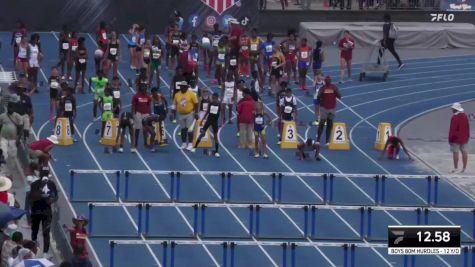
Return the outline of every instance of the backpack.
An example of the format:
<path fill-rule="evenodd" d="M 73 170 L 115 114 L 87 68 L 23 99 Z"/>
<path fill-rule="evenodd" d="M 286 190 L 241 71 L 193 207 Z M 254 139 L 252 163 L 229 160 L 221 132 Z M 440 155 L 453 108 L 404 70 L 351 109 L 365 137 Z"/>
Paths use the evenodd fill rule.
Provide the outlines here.
<path fill-rule="evenodd" d="M 388 38 L 395 39 L 397 39 L 398 35 L 398 27 L 393 23 L 391 23 L 390 26 Z"/>

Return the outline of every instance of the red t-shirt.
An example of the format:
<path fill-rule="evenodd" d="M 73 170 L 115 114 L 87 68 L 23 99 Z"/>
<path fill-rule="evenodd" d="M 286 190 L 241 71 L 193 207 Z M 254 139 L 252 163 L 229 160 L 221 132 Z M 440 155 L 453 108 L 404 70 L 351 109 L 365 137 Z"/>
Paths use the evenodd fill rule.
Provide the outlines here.
<path fill-rule="evenodd" d="M 38 150 L 43 151 L 41 152 L 47 153 L 46 148 L 52 145 L 53 143 L 47 139 L 43 139 L 31 143 L 29 146 L 30 149 L 35 151 Z"/>
<path fill-rule="evenodd" d="M 231 42 L 233 42 L 233 46 L 237 49 L 239 49 L 240 42 L 240 38 L 242 33 L 241 27 L 238 25 L 233 25 L 230 27 L 232 27 L 230 35 L 231 37 L 236 38 Z"/>
<path fill-rule="evenodd" d="M 6 191 L 2 191 L 4 192 L 0 192 L 0 203 L 6 204 L 6 205 L 10 204 L 8 202 L 8 192 Z"/>
<path fill-rule="evenodd" d="M 462 144 L 467 144 L 470 138 L 470 126 L 468 116 L 464 113 L 462 112 L 458 112 L 453 115 L 451 120 L 448 141 L 449 139 L 449 143 Z"/>
<path fill-rule="evenodd" d="M 87 231 L 83 228 L 79 228 L 75 227 L 75 228 L 70 230 L 70 243 L 73 249 L 76 247 L 80 246 L 83 248 L 84 248 L 81 256 L 85 256 L 88 254 L 86 249 L 86 245 Z"/>
<path fill-rule="evenodd" d="M 352 52 L 355 47 L 355 43 L 353 39 L 344 37 L 344 38 L 341 39 L 339 43 L 339 48 L 342 49 L 341 52 L 340 57 L 345 59 L 346 60 L 351 60 L 352 58 Z"/>
<path fill-rule="evenodd" d="M 256 108 L 256 104 L 254 100 L 253 100 L 251 96 L 245 96 L 239 103 L 237 108 L 238 116 L 238 123 L 243 123 L 250 124 L 254 122 L 254 113 Z"/>
<path fill-rule="evenodd" d="M 150 113 L 151 105 L 151 96 L 146 93 L 139 93 L 141 92 L 134 94 L 132 101 L 132 105 L 135 111 L 135 112 L 139 112 L 143 114 L 148 114 Z"/>
<path fill-rule="evenodd" d="M 338 95 L 336 86 L 332 84 L 328 85 L 324 85 L 324 86 L 320 88 L 319 93 L 321 93 L 321 106 L 328 110 L 337 108 L 336 107 L 337 97 Z"/>

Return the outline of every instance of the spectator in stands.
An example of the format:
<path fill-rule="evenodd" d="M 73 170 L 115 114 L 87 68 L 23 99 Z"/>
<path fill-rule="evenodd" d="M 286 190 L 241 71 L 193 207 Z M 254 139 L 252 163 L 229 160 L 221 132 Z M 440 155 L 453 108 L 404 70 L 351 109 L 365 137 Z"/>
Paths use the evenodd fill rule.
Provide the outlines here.
<path fill-rule="evenodd" d="M 461 152 L 462 156 L 463 167 L 461 171 L 463 174 L 466 169 L 468 160 L 467 145 L 469 141 L 470 137 L 470 127 L 469 120 L 467 116 L 464 112 L 463 106 L 459 103 L 454 103 L 451 107 L 453 113 L 450 124 L 448 140 L 450 145 L 450 149 L 453 154 L 453 160 L 454 170 L 453 168 L 452 173 L 458 172 L 459 152 Z"/>
<path fill-rule="evenodd" d="M 331 77 L 326 75 L 325 80 L 325 84 L 319 90 L 317 98 L 320 104 L 320 120 L 318 128 L 317 140 L 317 144 L 320 144 L 320 140 L 323 132 L 323 128 L 326 127 L 326 144 L 328 147 L 329 143 L 334 119 L 336 112 L 336 107 L 337 99 L 341 99 L 341 95 L 338 89 L 335 85 L 331 83 Z"/>
<path fill-rule="evenodd" d="M 33 257 L 37 257 L 36 256 L 38 252 L 38 244 L 35 242 L 31 240 L 24 240 L 23 243 L 23 248 L 27 248 L 28 249 L 33 253 Z"/>
<path fill-rule="evenodd" d="M 0 176 L 0 203 L 5 204 L 9 206 L 14 206 L 15 204 L 15 198 L 13 194 L 8 192 L 12 187 L 12 182 L 9 178 L 4 176 Z"/>
<path fill-rule="evenodd" d="M 405 65 L 401 60 L 395 49 L 394 45 L 397 38 L 397 34 L 398 32 L 397 28 L 391 20 L 391 16 L 389 14 L 385 14 L 384 16 L 383 33 L 383 39 L 381 40 L 381 44 L 384 49 L 388 49 L 397 61 L 399 65 L 399 69 L 402 69 Z M 383 56 L 384 50 L 380 48 L 379 53 L 380 58 Z M 380 64 L 380 60 L 378 57 L 378 64 Z"/>
<path fill-rule="evenodd" d="M 33 252 L 30 249 L 26 248 L 22 248 L 18 251 L 18 255 L 13 261 L 10 265 L 11 266 L 16 266 L 22 263 L 24 262 L 22 261 L 29 259 L 33 259 L 35 256 Z"/>
<path fill-rule="evenodd" d="M 73 250 L 73 254 L 72 265 L 74 267 L 92 267 L 92 265 L 87 255 L 85 256 L 84 257 L 83 252 L 85 249 L 82 245 L 78 245 L 80 246 L 76 246 Z"/>
<path fill-rule="evenodd" d="M 37 161 L 40 166 L 46 166 L 50 158 L 51 160 L 52 158 L 50 151 L 55 147 L 53 146 L 59 143 L 56 135 L 52 135 L 44 139 L 42 139 L 31 143 L 28 147 L 29 147 L 29 151 L 30 157 L 32 160 Z"/>
<path fill-rule="evenodd" d="M 17 255 L 14 255 L 13 251 L 14 253 L 15 248 L 19 247 L 21 248 L 23 241 L 23 235 L 22 233 L 17 231 L 12 234 L 11 239 L 5 240 L 1 248 L 1 263 L 3 267 L 9 266 L 9 261 L 13 261 L 13 258 L 16 258 Z"/>
<path fill-rule="evenodd" d="M 339 42 L 340 56 L 340 62 L 341 78 L 340 83 L 344 83 L 345 66 L 346 66 L 348 74 L 348 81 L 351 81 L 352 56 L 352 52 L 355 47 L 355 42 L 351 36 L 349 31 L 345 29 L 344 36 Z"/>
<path fill-rule="evenodd" d="M 254 147 L 253 133 L 254 129 L 254 114 L 256 109 L 256 105 L 255 101 L 251 97 L 249 88 L 248 89 L 243 90 L 243 99 L 239 103 L 237 107 L 239 130 L 240 148 L 244 148 L 248 147 L 252 150 Z"/>
<path fill-rule="evenodd" d="M 399 158 L 399 153 L 401 148 L 402 148 L 410 160 L 412 159 L 401 138 L 397 136 L 393 135 L 390 135 L 387 140 L 384 148 L 381 155 L 380 159 L 383 159 L 386 151 L 387 149 L 387 155 L 389 160 L 395 159 L 398 160 Z"/>
<path fill-rule="evenodd" d="M 50 234 L 52 218 L 52 206 L 58 199 L 58 194 L 55 183 L 47 176 L 43 176 L 41 180 L 38 180 L 32 183 L 30 196 L 32 208 L 31 207 L 32 229 L 32 240 L 36 242 L 39 230 L 40 224 L 42 224 L 43 240 L 44 244 L 43 248 L 43 252 L 44 258 L 51 258 L 48 253 L 50 245 Z"/>
<path fill-rule="evenodd" d="M 9 156 L 16 156 L 16 147 L 20 139 L 20 135 L 23 131 L 23 119 L 18 113 L 14 112 L 15 107 L 15 103 L 9 102 L 7 106 L 7 112 L 0 114 L 0 147 L 3 153 L 4 160 L 7 160 Z"/>
<path fill-rule="evenodd" d="M 23 132 L 21 133 L 24 139 L 27 140 L 29 136 L 30 132 L 30 128 L 33 121 L 34 116 L 33 112 L 33 108 L 30 96 L 26 94 L 26 85 L 22 84 L 19 84 L 17 88 L 19 96 L 19 101 L 20 102 L 16 103 L 16 107 L 15 112 L 19 114 L 22 118 L 23 126 Z"/>

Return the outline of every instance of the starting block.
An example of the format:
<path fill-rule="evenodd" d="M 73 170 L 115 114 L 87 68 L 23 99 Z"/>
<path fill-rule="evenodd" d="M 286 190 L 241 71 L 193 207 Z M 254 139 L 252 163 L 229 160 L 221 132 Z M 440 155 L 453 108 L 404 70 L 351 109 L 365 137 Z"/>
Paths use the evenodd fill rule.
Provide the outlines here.
<path fill-rule="evenodd" d="M 58 145 L 64 146 L 68 146 L 73 144 L 73 140 L 71 134 L 71 127 L 70 122 L 68 118 L 60 117 L 59 119 L 58 117 L 55 127 L 55 134 L 58 138 Z"/>
<path fill-rule="evenodd" d="M 293 121 L 284 121 L 283 124 L 281 136 L 282 140 L 280 145 L 281 149 L 296 149 L 298 145 L 297 130 L 296 123 Z"/>
<path fill-rule="evenodd" d="M 116 144 L 116 140 L 118 132 L 119 122 L 118 124 L 118 119 L 115 118 L 111 118 L 113 119 L 108 120 L 105 125 L 103 135 L 101 139 L 101 144 L 107 146 L 115 146 Z"/>
<path fill-rule="evenodd" d="M 205 134 L 201 140 L 199 146 L 198 144 L 198 148 L 212 148 L 213 146 L 211 139 L 211 135 L 209 129 L 208 129 Z M 193 137 L 193 144 L 196 144 L 196 142 L 201 132 L 202 127 L 201 124 L 202 120 L 196 120 Z"/>
<path fill-rule="evenodd" d="M 327 147 L 331 150 L 349 150 L 350 148 L 350 144 L 347 136 L 346 123 L 336 122 L 333 124 L 332 131 L 331 140 L 329 146 Z"/>
<path fill-rule="evenodd" d="M 373 147 L 377 150 L 381 151 L 383 150 L 388 138 L 392 135 L 392 128 L 390 123 L 386 123 L 382 122 L 384 123 L 379 123 L 377 132 L 376 137 L 375 146 Z"/>

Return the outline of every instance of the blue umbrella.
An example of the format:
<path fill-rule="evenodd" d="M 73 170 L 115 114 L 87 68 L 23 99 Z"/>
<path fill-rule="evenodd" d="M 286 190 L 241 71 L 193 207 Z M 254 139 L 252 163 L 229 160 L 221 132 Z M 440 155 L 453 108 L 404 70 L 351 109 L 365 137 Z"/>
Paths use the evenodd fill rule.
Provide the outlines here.
<path fill-rule="evenodd" d="M 54 266 L 54 263 L 46 259 L 42 258 L 37 258 L 39 259 L 30 259 L 24 260 L 21 262 L 15 265 L 14 267 L 49 267 Z"/>
<path fill-rule="evenodd" d="M 5 228 L 8 224 L 11 221 L 20 219 L 25 213 L 25 210 L 13 207 L 9 207 L 9 206 L 4 204 L 0 204 L 0 228 Z"/>

